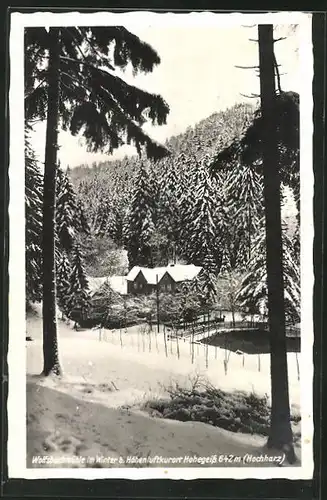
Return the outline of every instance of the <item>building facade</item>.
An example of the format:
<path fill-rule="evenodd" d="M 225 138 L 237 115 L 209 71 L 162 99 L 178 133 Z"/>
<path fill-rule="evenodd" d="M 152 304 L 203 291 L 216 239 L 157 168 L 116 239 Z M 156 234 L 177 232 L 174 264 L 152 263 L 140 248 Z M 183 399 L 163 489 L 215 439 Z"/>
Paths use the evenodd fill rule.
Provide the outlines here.
<path fill-rule="evenodd" d="M 159 290 L 160 293 L 175 293 L 178 286 L 183 283 L 191 281 L 198 277 L 202 271 L 202 267 L 191 265 L 183 265 L 180 264 L 163 267 L 155 268 L 147 268 L 136 266 L 132 268 L 126 278 L 127 282 L 127 293 L 135 295 L 140 294 L 150 294 Z"/>

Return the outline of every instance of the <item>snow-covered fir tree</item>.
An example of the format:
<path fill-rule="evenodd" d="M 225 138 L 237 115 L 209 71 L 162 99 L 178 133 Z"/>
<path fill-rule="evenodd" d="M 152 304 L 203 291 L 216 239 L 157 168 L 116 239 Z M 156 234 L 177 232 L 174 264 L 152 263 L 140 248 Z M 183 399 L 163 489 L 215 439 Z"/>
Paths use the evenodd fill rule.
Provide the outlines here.
<path fill-rule="evenodd" d="M 70 180 L 59 165 L 57 174 L 56 201 L 56 232 L 60 248 L 68 252 L 72 250 L 78 232 L 88 232 L 89 228 L 84 214 L 82 205 L 77 199 L 74 189 Z"/>
<path fill-rule="evenodd" d="M 263 189 L 262 178 L 252 166 L 243 165 L 238 162 L 227 175 L 226 184 L 226 199 L 228 210 L 229 228 L 232 229 L 233 234 L 229 234 L 229 241 L 227 241 L 230 248 L 230 253 L 235 253 L 235 247 L 237 247 L 236 260 L 235 265 L 242 266 L 249 260 L 251 256 L 252 240 L 257 234 L 260 222 L 263 215 Z M 228 236 L 224 237 L 228 240 Z"/>
<path fill-rule="evenodd" d="M 210 250 L 208 250 L 203 263 L 203 269 L 202 274 L 200 280 L 204 300 L 206 305 L 212 304 L 217 294 L 216 281 L 217 280 L 216 275 L 216 265 L 213 257 L 210 253 Z"/>
<path fill-rule="evenodd" d="M 80 232 L 81 233 L 89 234 L 90 230 L 90 228 L 86 215 L 86 210 L 84 204 L 81 200 L 77 199 L 76 204 L 76 230 Z"/>
<path fill-rule="evenodd" d="M 178 194 L 179 180 L 175 164 L 167 160 L 160 179 L 160 194 L 158 210 L 158 227 L 160 232 L 164 234 L 167 242 L 167 264 L 170 260 L 175 263 L 177 256 L 177 250 L 179 245 L 181 224 L 179 207 L 178 202 Z"/>
<path fill-rule="evenodd" d="M 115 241 L 117 236 L 117 222 L 116 220 L 117 216 L 116 211 L 113 200 L 108 197 L 102 199 L 99 205 L 98 224 L 97 233 L 101 236 L 106 235 L 112 238 L 113 241 Z"/>
<path fill-rule="evenodd" d="M 193 206 L 194 198 L 194 193 L 192 187 L 190 172 L 190 161 L 186 160 L 185 155 L 179 155 L 177 164 L 178 172 L 178 181 L 176 186 L 177 209 L 179 217 L 179 223 L 177 229 L 178 233 L 178 242 L 176 252 L 178 255 L 187 261 L 188 257 L 187 248 L 188 250 L 188 231 L 187 229 L 192 219 L 192 213 L 189 207 Z"/>
<path fill-rule="evenodd" d="M 158 171 L 157 165 L 153 165 L 150 163 L 147 168 L 148 174 L 148 182 L 151 187 L 152 207 L 152 218 L 153 230 L 149 240 L 149 244 L 151 248 L 151 264 L 153 267 L 165 265 L 168 263 L 168 254 L 169 242 L 167 233 L 163 229 L 161 225 L 161 191 L 160 178 L 158 179 Z"/>
<path fill-rule="evenodd" d="M 63 315 L 68 316 L 70 311 L 69 299 L 70 295 L 72 273 L 72 269 L 71 264 L 65 252 L 61 251 L 57 258 L 56 273 L 56 288 L 57 304 Z"/>
<path fill-rule="evenodd" d="M 219 203 L 215 181 L 210 177 L 206 163 L 206 158 L 201 163 L 197 163 L 196 167 L 193 171 L 193 199 L 190 204 L 188 210 L 188 214 L 185 221 L 184 242 L 187 260 L 191 263 L 202 266 L 207 256 L 213 259 L 216 274 L 218 265 L 220 251 L 219 253 L 217 226 L 217 219 L 219 208 Z"/>
<path fill-rule="evenodd" d="M 67 296 L 67 312 L 70 317 L 75 320 L 84 319 L 86 318 L 89 310 L 90 303 L 89 286 L 83 263 L 80 246 L 75 243 L 72 253 L 71 265 L 70 284 Z"/>
<path fill-rule="evenodd" d="M 243 270 L 250 256 L 252 244 L 252 240 L 257 234 L 263 212 L 262 195 L 262 180 L 252 167 L 241 165 L 239 161 L 235 161 L 235 163 L 230 169 L 223 172 L 215 172 L 215 178 L 220 174 L 221 186 L 220 194 L 221 202 L 221 208 L 217 225 L 222 247 L 228 252 L 229 260 L 232 269 Z"/>
<path fill-rule="evenodd" d="M 33 150 L 29 140 L 29 134 L 32 128 L 27 124 L 25 124 L 25 239 L 26 251 L 25 255 L 26 267 L 26 300 L 37 301 L 41 300 L 42 292 L 42 259 L 41 255 L 42 231 L 42 198 L 43 182 L 41 173 Z"/>
<path fill-rule="evenodd" d="M 135 185 L 132 193 L 132 197 L 128 215 L 128 224 L 125 238 L 128 255 L 129 267 L 131 268 L 135 265 L 141 265 L 151 267 L 152 263 L 152 255 L 151 240 L 154 230 L 153 217 L 154 211 L 152 190 L 150 185 L 147 170 L 142 163 L 135 179 Z"/>
<path fill-rule="evenodd" d="M 248 270 L 242 282 L 238 296 L 238 299 L 241 307 L 263 315 L 267 315 L 268 299 L 267 281 L 266 260 L 266 248 L 265 231 L 263 227 L 253 246 L 251 254 L 252 256 L 248 264 Z M 300 320 L 300 268 L 294 257 L 294 251 L 292 242 L 284 229 L 283 234 L 283 266 L 284 288 L 285 312 L 288 321 L 295 323 Z"/>
<path fill-rule="evenodd" d="M 221 264 L 219 272 L 219 276 L 222 277 L 229 276 L 227 275 L 231 272 L 232 268 L 229 254 L 228 249 L 224 248 L 223 251 L 222 255 Z"/>

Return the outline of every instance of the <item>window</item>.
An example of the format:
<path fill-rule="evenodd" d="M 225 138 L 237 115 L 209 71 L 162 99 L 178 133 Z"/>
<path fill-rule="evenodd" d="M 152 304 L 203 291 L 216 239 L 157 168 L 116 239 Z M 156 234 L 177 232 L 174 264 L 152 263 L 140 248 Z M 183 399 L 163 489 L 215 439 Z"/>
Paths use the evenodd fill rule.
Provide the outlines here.
<path fill-rule="evenodd" d="M 139 283 L 139 289 L 142 289 L 143 287 L 143 283 Z"/>
<path fill-rule="evenodd" d="M 137 287 L 137 283 L 135 282 L 133 282 L 133 286 L 135 290 Z"/>
<path fill-rule="evenodd" d="M 170 291 L 172 290 L 172 285 L 171 284 L 167 284 L 166 287 L 167 290 Z"/>

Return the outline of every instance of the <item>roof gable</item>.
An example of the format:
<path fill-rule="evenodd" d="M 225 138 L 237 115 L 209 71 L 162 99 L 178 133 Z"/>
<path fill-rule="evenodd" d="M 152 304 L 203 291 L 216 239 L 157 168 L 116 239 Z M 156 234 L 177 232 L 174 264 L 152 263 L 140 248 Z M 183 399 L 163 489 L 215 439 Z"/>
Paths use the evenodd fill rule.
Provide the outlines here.
<path fill-rule="evenodd" d="M 175 282 L 180 282 L 194 279 L 200 272 L 202 269 L 202 267 L 193 265 L 194 264 L 189 264 L 191 265 L 179 265 L 169 266 L 167 269 L 167 273 L 172 277 Z"/>
<path fill-rule="evenodd" d="M 178 264 L 170 266 L 153 268 L 148 268 L 137 266 L 135 266 L 131 269 L 126 278 L 129 281 L 134 281 L 141 271 L 143 275 L 148 284 L 152 284 L 154 285 L 161 280 L 166 273 L 176 282 L 180 282 L 194 279 L 198 275 L 202 269 L 202 267 L 191 264 L 187 265 Z"/>
<path fill-rule="evenodd" d="M 134 266 L 129 272 L 126 277 L 127 281 L 134 281 L 137 276 L 139 273 L 141 269 L 142 268 L 138 266 Z"/>

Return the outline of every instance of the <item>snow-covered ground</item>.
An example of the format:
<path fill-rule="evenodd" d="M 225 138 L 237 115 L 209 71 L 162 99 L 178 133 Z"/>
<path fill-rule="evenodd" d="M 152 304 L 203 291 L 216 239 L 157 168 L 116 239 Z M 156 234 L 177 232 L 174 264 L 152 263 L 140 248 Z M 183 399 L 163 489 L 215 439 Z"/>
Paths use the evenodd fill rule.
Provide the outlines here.
<path fill-rule="evenodd" d="M 42 349 L 41 320 L 38 314 L 27 318 L 27 333 L 35 340 L 27 343 L 27 364 L 28 458 L 30 466 L 32 456 L 46 453 L 76 455 L 85 454 L 117 457 L 130 455 L 147 456 L 161 455 L 167 457 L 190 455 L 208 456 L 217 452 L 217 445 L 220 453 L 243 455 L 250 452 L 261 453 L 265 442 L 263 437 L 236 434 L 201 423 L 184 423 L 151 417 L 140 410 L 142 403 L 151 398 L 163 395 L 167 386 L 176 381 L 186 386 L 197 374 L 223 389 L 253 391 L 260 395 L 270 394 L 269 355 L 260 355 L 260 372 L 258 356 L 246 355 L 244 359 L 233 352 L 225 353 L 224 349 L 201 345 L 194 345 L 194 364 L 191 359 L 191 347 L 188 341 L 169 341 L 166 355 L 163 334 L 141 334 L 136 326 L 124 332 L 102 330 L 101 339 L 98 329 L 76 332 L 63 322 L 58 321 L 60 356 L 65 375 L 61 380 L 37 378 L 42 369 Z M 288 354 L 291 404 L 299 411 L 300 393 L 295 354 Z M 224 368 L 225 354 L 229 355 L 226 375 Z M 132 411 L 126 405 L 133 405 Z M 206 363 L 206 348 L 208 354 Z"/>

